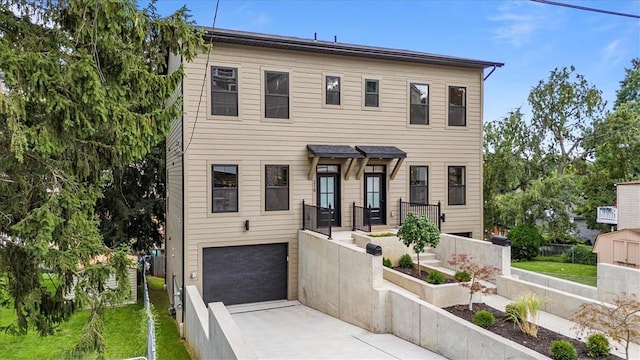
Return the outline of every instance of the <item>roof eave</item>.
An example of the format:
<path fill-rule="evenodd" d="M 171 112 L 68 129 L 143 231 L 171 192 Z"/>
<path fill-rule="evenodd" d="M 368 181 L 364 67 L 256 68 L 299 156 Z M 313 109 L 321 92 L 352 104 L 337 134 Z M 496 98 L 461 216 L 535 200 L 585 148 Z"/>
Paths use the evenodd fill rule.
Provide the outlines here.
<path fill-rule="evenodd" d="M 480 69 L 492 67 L 503 67 L 503 63 L 437 55 L 404 50 L 393 49 L 314 40 L 237 31 L 232 30 L 214 29 L 207 27 L 199 27 L 205 31 L 204 38 L 208 41 L 243 45 L 248 46 L 264 47 L 327 54 L 368 58 L 409 62 Z"/>

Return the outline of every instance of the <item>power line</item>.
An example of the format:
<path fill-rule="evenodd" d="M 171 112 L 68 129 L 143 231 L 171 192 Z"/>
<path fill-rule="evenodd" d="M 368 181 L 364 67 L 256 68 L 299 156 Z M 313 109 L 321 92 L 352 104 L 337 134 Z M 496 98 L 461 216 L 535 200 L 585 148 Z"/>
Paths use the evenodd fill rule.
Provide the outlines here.
<path fill-rule="evenodd" d="M 196 111 L 196 115 L 190 136 L 189 141 L 183 151 L 184 154 L 187 151 L 192 141 L 199 115 L 200 107 L 201 107 L 204 90 L 206 83 L 207 76 L 207 72 L 209 68 L 210 60 L 210 55 L 212 51 L 213 35 L 212 33 L 209 44 L 210 48 L 207 55 L 207 59 L 204 71 L 204 77 L 202 83 L 198 104 Z M 215 31 L 215 27 L 219 5 L 220 0 L 216 0 L 216 6 L 213 21 L 211 32 Z"/>
<path fill-rule="evenodd" d="M 616 12 L 612 11 L 593 8 L 576 5 L 569 4 L 552 1 L 544 0 L 531 0 L 531 1 L 540 3 L 545 4 L 558 6 L 570 8 L 575 9 L 588 11 L 606 14 L 620 16 L 640 19 L 640 15 L 631 14 L 627 13 Z"/>

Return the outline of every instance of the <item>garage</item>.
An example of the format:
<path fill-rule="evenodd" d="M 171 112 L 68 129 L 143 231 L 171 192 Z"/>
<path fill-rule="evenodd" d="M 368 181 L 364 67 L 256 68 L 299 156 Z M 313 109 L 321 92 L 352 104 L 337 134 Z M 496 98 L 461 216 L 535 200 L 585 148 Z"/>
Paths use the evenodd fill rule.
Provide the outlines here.
<path fill-rule="evenodd" d="M 203 298 L 205 303 L 220 301 L 227 305 L 287 299 L 287 265 L 288 243 L 241 246 L 203 248 Z"/>

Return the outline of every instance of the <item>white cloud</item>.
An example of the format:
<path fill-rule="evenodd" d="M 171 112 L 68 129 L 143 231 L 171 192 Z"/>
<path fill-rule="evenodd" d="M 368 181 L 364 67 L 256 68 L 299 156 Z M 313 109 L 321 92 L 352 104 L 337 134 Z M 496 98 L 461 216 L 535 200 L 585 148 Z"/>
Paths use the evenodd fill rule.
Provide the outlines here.
<path fill-rule="evenodd" d="M 538 32 L 547 28 L 556 22 L 551 14 L 546 12 L 544 8 L 536 6 L 540 4 L 518 1 L 505 1 L 497 9 L 497 14 L 488 18 L 499 25 L 494 29 L 494 39 L 511 45 L 517 48 L 529 43 L 536 36 Z"/>
<path fill-rule="evenodd" d="M 241 3 L 241 4 L 232 11 L 239 15 L 247 25 L 243 25 L 243 28 L 251 28 L 262 27 L 269 24 L 271 22 L 271 18 L 269 16 L 266 12 L 256 11 L 254 7 L 254 3 L 251 2 Z"/>
<path fill-rule="evenodd" d="M 624 51 L 622 51 L 621 46 L 621 39 L 617 39 L 612 41 L 604 47 L 601 51 L 602 56 L 602 60 L 604 63 L 608 63 L 613 65 L 619 63 L 622 59 Z"/>

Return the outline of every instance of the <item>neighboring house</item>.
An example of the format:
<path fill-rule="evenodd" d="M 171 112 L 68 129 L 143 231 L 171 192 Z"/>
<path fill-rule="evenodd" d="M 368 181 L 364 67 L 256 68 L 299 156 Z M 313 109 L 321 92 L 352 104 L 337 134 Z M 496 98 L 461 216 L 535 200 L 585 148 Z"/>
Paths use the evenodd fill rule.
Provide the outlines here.
<path fill-rule="evenodd" d="M 604 223 L 616 225 L 618 230 L 598 236 L 593 250 L 598 256 L 598 262 L 634 267 L 640 268 L 640 180 L 617 184 L 617 207 L 606 207 L 598 208 L 598 215 L 599 219 L 605 219 Z M 616 209 L 616 211 L 607 213 L 600 209 Z M 615 218 L 610 215 L 615 214 Z"/>
<path fill-rule="evenodd" d="M 302 202 L 333 209 L 332 224 L 335 230 L 353 230 L 355 205 L 371 209 L 371 223 L 378 229 L 398 227 L 400 219 L 400 200 L 435 204 L 441 201 L 446 218 L 441 231 L 483 238 L 482 149 L 484 69 L 502 67 L 501 63 L 458 58 L 408 51 L 217 29 L 206 29 L 205 39 L 214 43 L 210 55 L 202 54 L 193 62 L 184 64 L 185 75 L 182 86 L 185 115 L 173 122 L 166 143 L 167 168 L 166 281 L 180 320 L 182 291 L 186 285 L 196 285 L 206 302 L 222 301 L 227 305 L 268 300 L 297 298 L 298 232 L 302 225 Z M 178 59 L 170 58 L 170 69 L 179 65 Z"/>

